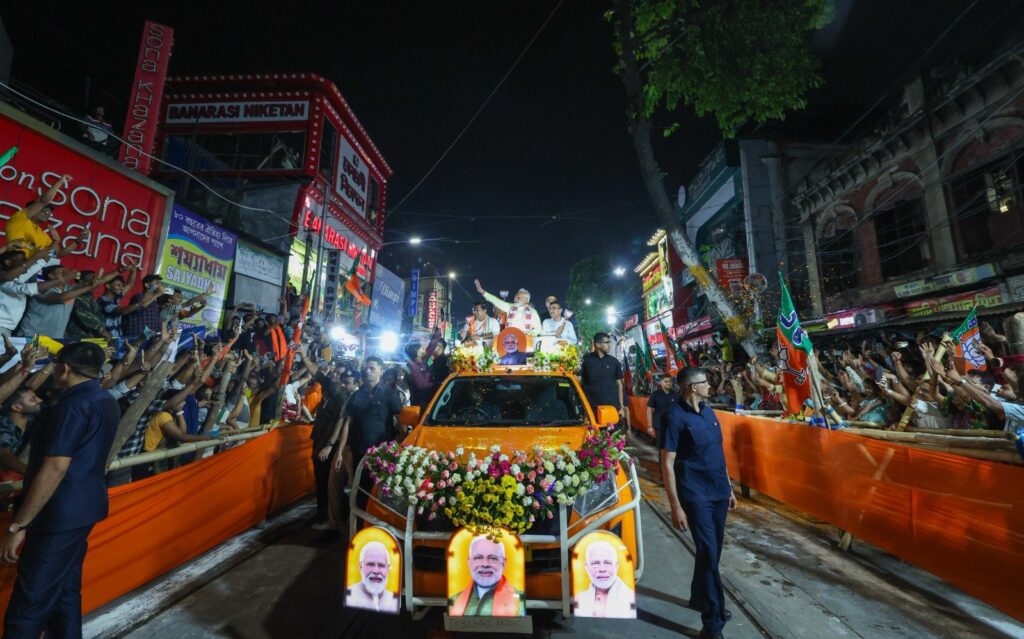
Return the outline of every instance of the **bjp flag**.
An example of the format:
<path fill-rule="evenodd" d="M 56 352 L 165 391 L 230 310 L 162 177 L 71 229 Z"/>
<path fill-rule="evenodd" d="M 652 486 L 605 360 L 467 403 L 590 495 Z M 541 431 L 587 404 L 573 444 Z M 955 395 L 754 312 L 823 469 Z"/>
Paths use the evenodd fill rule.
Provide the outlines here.
<path fill-rule="evenodd" d="M 950 334 L 956 342 L 956 355 L 964 360 L 965 370 L 987 370 L 986 359 L 977 347 L 981 344 L 980 331 L 977 316 L 976 306 L 968 315 L 960 327 Z"/>
<path fill-rule="evenodd" d="M 345 282 L 344 287 L 349 293 L 353 295 L 354 299 L 365 306 L 369 306 L 371 302 L 370 298 L 363 292 L 357 273 L 359 262 L 359 255 L 353 261 Z"/>
<path fill-rule="evenodd" d="M 788 411 L 792 414 L 800 411 L 806 401 L 812 394 L 808 361 L 812 348 L 810 339 L 800 324 L 786 284 L 780 272 L 781 301 L 777 323 L 777 338 L 779 346 L 779 370 L 785 394 Z"/>

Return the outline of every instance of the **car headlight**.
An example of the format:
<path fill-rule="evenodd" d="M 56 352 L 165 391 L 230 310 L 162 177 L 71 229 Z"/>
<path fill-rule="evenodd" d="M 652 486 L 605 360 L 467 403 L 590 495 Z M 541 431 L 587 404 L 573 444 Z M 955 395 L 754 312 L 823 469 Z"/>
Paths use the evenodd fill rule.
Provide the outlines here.
<path fill-rule="evenodd" d="M 581 518 L 586 518 L 598 511 L 602 510 L 614 505 L 616 488 L 615 475 L 611 473 L 602 481 L 597 483 L 586 493 L 576 498 L 572 509 L 578 513 Z"/>

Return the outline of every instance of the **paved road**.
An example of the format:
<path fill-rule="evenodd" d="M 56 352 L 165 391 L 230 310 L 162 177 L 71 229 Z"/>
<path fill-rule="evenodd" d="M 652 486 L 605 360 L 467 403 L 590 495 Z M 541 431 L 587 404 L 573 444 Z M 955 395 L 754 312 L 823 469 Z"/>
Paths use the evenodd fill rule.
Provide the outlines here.
<path fill-rule="evenodd" d="M 725 631 L 729 638 L 779 637 L 784 638 L 1024 637 L 1022 625 L 931 576 L 869 546 L 855 542 L 851 553 L 836 550 L 837 531 L 797 514 L 762 496 L 741 500 L 741 508 L 730 515 L 722 563 L 734 618 Z M 86 637 L 122 636 L 118 630 L 133 624 L 129 637 L 233 638 L 362 638 L 435 637 L 443 621 L 438 611 L 415 623 L 407 614 L 389 617 L 347 610 L 342 605 L 343 548 L 303 525 L 312 508 L 304 503 L 276 519 L 266 531 L 251 531 L 153 585 L 88 618 Z M 642 510 L 648 569 L 638 589 L 638 621 L 574 619 L 567 626 L 550 616 L 536 616 L 535 637 L 665 637 L 696 636 L 700 627 L 699 614 L 684 607 L 692 565 L 689 537 L 671 530 L 660 513 L 666 512 L 652 448 L 643 441 L 636 442 L 646 500 Z"/>

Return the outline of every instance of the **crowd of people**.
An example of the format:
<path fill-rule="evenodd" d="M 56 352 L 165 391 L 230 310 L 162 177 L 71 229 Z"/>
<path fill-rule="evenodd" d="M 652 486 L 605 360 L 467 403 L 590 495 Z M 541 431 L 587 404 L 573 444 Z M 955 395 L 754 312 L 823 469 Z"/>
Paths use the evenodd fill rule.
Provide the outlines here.
<path fill-rule="evenodd" d="M 903 420 L 911 427 L 937 429 L 1015 430 L 1024 425 L 1023 389 L 1019 386 L 1024 376 L 1024 356 L 1012 352 L 1008 337 L 987 322 L 980 322 L 980 342 L 975 344 L 979 357 L 972 363 L 957 354 L 957 346 L 944 328 L 905 332 L 883 329 L 855 334 L 851 339 L 839 336 L 813 337 L 822 397 L 844 423 L 869 427 L 894 427 Z M 682 368 L 701 367 L 706 371 L 711 390 L 710 399 L 713 405 L 744 411 L 779 411 L 787 415 L 803 412 L 804 406 L 788 407 L 780 375 L 779 345 L 773 342 L 767 353 L 751 357 L 721 337 L 713 344 L 680 349 Z M 634 393 L 651 396 L 648 423 L 658 426 L 663 395 L 673 395 L 672 381 L 678 364 L 663 362 L 661 372 L 655 372 L 652 383 L 641 376 L 633 380 Z"/>

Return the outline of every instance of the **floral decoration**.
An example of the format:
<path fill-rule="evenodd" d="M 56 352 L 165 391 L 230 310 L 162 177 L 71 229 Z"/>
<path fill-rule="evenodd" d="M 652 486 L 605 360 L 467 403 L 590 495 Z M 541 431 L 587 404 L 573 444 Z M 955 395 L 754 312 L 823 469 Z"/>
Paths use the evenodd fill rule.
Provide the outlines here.
<path fill-rule="evenodd" d="M 495 350 L 487 345 L 480 346 L 464 345 L 455 349 L 452 358 L 452 369 L 454 373 L 475 372 L 485 372 L 491 370 L 499 360 L 499 355 Z"/>
<path fill-rule="evenodd" d="M 577 347 L 572 344 L 562 344 L 557 351 L 552 353 L 535 351 L 532 356 L 532 364 L 534 369 L 540 371 L 555 371 L 571 373 L 575 373 L 579 368 L 579 353 Z"/>
<path fill-rule="evenodd" d="M 598 483 L 613 477 L 617 464 L 631 461 L 625 451 L 625 436 L 616 429 L 600 429 L 590 426 L 582 448 L 578 452 L 564 445 L 559 450 L 546 450 L 536 446 L 530 455 L 522 451 L 503 453 L 499 446 L 492 446 L 487 454 L 479 457 L 471 451 L 467 456 L 462 448 L 446 452 L 405 445 L 393 440 L 367 451 L 368 470 L 383 495 L 398 498 L 432 521 L 442 516 L 456 526 L 470 528 L 475 534 L 500 535 L 500 527 L 521 535 L 538 521 L 555 518 L 559 505 L 569 505 Z"/>

